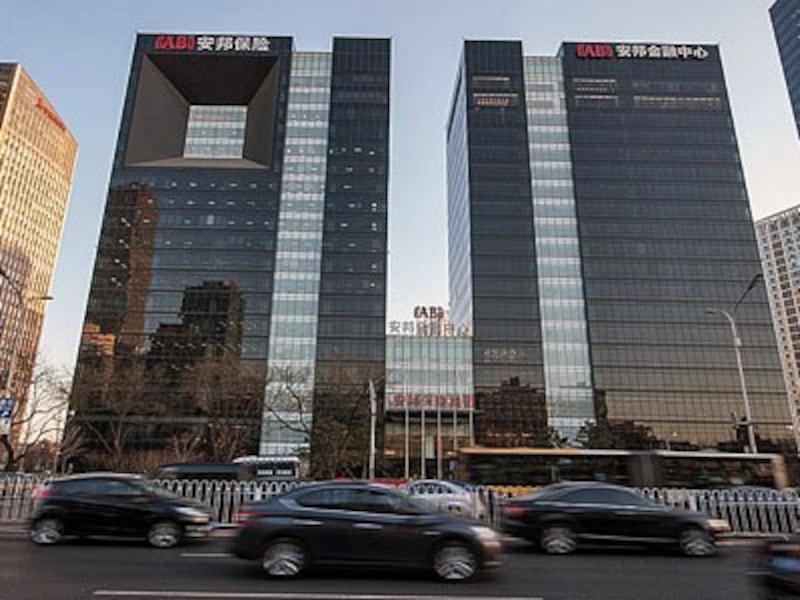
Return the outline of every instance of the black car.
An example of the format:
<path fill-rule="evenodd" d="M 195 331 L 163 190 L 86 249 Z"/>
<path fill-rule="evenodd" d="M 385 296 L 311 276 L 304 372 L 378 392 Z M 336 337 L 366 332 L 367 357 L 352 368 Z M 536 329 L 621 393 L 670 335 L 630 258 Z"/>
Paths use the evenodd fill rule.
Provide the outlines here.
<path fill-rule="evenodd" d="M 567 554 L 575 551 L 579 543 L 610 543 L 665 544 L 676 545 L 686 556 L 708 556 L 715 552 L 716 535 L 729 530 L 729 524 L 723 520 L 711 519 L 700 513 L 674 509 L 657 504 L 627 488 L 608 484 L 574 483 L 552 485 L 529 495 L 510 500 L 501 507 L 502 527 L 509 534 L 532 541 L 549 554 Z"/>
<path fill-rule="evenodd" d="M 800 536 L 794 536 L 787 539 L 765 541 L 758 551 L 757 567 L 751 573 L 758 578 L 763 598 L 771 600 L 780 600 L 800 597 Z"/>
<path fill-rule="evenodd" d="M 46 484 L 37 492 L 34 513 L 30 523 L 30 537 L 33 542 L 44 545 L 57 543 L 67 536 L 104 536 L 145 538 L 153 546 L 163 548 L 173 547 L 184 539 L 204 537 L 212 528 L 211 512 L 199 503 L 179 497 L 141 477 L 131 475 L 98 473 L 81 475 L 52 480 Z"/>
<path fill-rule="evenodd" d="M 402 567 L 430 569 L 440 578 L 449 581 L 464 581 L 473 578 L 480 569 L 499 566 L 502 549 L 500 536 L 492 529 L 474 521 L 435 512 L 399 491 L 381 486 L 355 482 L 332 482 L 305 486 L 263 503 L 246 506 L 242 511 L 243 526 L 234 542 L 233 553 L 240 558 L 258 561 L 268 576 L 286 578 L 297 576 L 310 566 L 355 565 L 369 567 Z"/>

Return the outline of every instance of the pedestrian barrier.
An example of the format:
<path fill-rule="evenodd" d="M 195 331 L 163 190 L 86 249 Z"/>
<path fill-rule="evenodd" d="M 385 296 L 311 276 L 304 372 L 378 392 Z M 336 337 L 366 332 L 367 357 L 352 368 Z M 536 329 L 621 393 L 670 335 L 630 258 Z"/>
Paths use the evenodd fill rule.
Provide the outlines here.
<path fill-rule="evenodd" d="M 671 488 L 642 488 L 637 491 L 643 496 L 659 504 L 703 512 L 712 518 L 725 519 L 730 523 L 733 535 L 749 537 L 789 534 L 800 532 L 800 496 L 793 490 L 742 489 L 698 490 Z M 211 508 L 216 520 L 223 525 L 235 525 L 237 512 L 243 504 L 267 499 L 304 484 L 297 482 L 274 482 L 203 480 L 161 480 L 155 482 L 174 494 L 195 500 Z M 0 476 L 0 522 L 25 521 L 33 511 L 36 489 L 47 480 L 36 475 L 13 474 Z M 477 486 L 470 489 L 470 493 L 475 494 L 486 509 L 482 514 L 486 524 L 500 526 L 501 504 L 512 495 L 506 491 Z"/>

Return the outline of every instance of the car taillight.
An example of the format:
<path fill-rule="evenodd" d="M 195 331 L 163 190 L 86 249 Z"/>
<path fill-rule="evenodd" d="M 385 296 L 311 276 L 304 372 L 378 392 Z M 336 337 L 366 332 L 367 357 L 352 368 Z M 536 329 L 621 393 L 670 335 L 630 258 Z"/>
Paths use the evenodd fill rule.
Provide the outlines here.
<path fill-rule="evenodd" d="M 503 515 L 507 517 L 513 518 L 521 516 L 527 512 L 527 508 L 523 506 L 515 505 L 507 505 L 503 506 L 501 510 Z"/>
<path fill-rule="evenodd" d="M 236 513 L 236 523 L 241 525 L 258 516 L 257 512 L 243 510 Z"/>
<path fill-rule="evenodd" d="M 45 500 L 53 495 L 53 489 L 47 486 L 41 486 L 34 492 L 34 499 L 37 501 L 41 501 Z"/>

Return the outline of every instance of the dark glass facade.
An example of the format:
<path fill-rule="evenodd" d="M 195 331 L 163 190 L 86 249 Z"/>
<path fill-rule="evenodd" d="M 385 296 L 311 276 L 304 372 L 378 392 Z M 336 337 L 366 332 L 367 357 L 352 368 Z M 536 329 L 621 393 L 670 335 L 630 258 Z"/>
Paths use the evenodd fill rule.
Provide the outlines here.
<path fill-rule="evenodd" d="M 466 160 L 470 187 L 460 196 L 451 190 L 451 267 L 455 259 L 453 240 L 468 236 L 472 244 L 471 257 L 476 401 L 492 420 L 491 412 L 517 409 L 501 397 L 513 375 L 487 377 L 499 372 L 479 349 L 500 340 L 531 348 L 527 382 L 543 394 L 547 418 L 528 419 L 543 429 L 535 436 L 549 444 L 566 435 L 570 443 L 627 447 L 715 448 L 740 451 L 746 441 L 740 386 L 728 323 L 705 309 L 731 309 L 760 267 L 752 221 L 719 54 L 715 46 L 564 44 L 559 59 L 524 58 L 528 112 L 515 117 L 516 89 L 490 88 L 485 98 L 467 84 L 465 98 L 457 92 L 453 115 L 459 115 L 458 99 L 466 104 Z M 791 422 L 764 288 L 756 286 L 737 308 L 746 376 L 761 451 L 792 447 Z M 479 71 L 472 55 L 506 56 L 505 64 L 524 61 L 517 42 L 466 42 L 463 75 L 473 84 L 479 76 L 509 86 L 516 68 L 503 71 L 489 62 Z M 502 277 L 519 295 L 485 302 L 485 285 Z M 514 268 L 521 268 L 509 250 L 525 248 L 525 288 L 514 288 Z M 509 185 L 517 180 L 515 218 L 502 222 Z M 471 216 L 464 222 L 453 219 L 453 204 L 467 197 Z M 488 279 L 478 266 L 500 250 L 507 252 L 502 261 L 494 261 Z M 448 152 L 452 164 L 463 150 L 455 141 L 451 122 Z M 591 385 L 594 407 L 589 415 L 583 408 L 586 385 Z M 513 139 L 531 147 L 508 152 L 502 141 Z M 496 408 L 481 400 L 481 387 L 497 400 Z M 496 322 L 514 329 L 493 338 Z M 585 426 L 576 433 L 573 422 L 583 413 Z M 478 442 L 492 444 L 498 441 L 478 432 Z M 512 172 L 515 158 L 531 161 Z M 482 232 L 492 234 L 483 247 Z M 493 313 L 476 308 L 495 305 Z M 502 163 L 488 169 L 485 160 Z M 491 118 L 495 128 L 483 129 Z"/>
<path fill-rule="evenodd" d="M 312 451 L 329 445 L 337 427 L 326 424 L 343 419 L 355 424 L 355 447 L 365 448 L 369 407 L 366 390 L 371 380 L 379 391 L 384 384 L 385 362 L 385 321 L 389 140 L 389 108 L 391 49 L 390 40 L 337 38 L 334 42 L 331 83 L 327 170 L 319 302 L 319 330 L 316 356 L 317 364 L 314 405 L 315 419 L 320 425 L 312 439 Z M 364 456 L 354 456 L 352 462 L 359 462 Z"/>
<path fill-rule="evenodd" d="M 770 9 L 770 14 L 786 82 L 797 127 L 800 135 L 800 0 L 777 0 Z"/>
<path fill-rule="evenodd" d="M 576 202 L 594 383 L 598 400 L 598 417 L 617 423 L 632 422 L 648 427 L 657 440 L 670 440 L 671 447 L 741 448 L 732 418 L 741 419 L 744 411 L 729 325 L 722 316 L 706 314 L 706 309 L 731 308 L 761 267 L 719 52 L 716 46 L 701 46 L 701 53 L 678 58 L 620 57 L 604 59 L 582 57 L 577 44 L 565 44 L 562 50 Z M 765 290 L 759 285 L 744 299 L 737 312 L 747 382 L 760 449 L 765 451 L 792 440 L 786 397 Z"/>
<path fill-rule="evenodd" d="M 527 137 L 522 48 L 519 42 L 469 42 L 465 43 L 448 131 L 449 214 L 450 218 L 449 245 L 451 312 L 456 328 L 471 324 L 473 331 L 474 380 L 477 416 L 476 441 L 489 445 L 541 444 L 547 439 L 535 248 L 533 234 L 533 211 Z"/>
<path fill-rule="evenodd" d="M 346 335 L 331 323 L 328 296 L 335 291 L 346 316 L 359 314 L 352 306 L 364 293 L 347 273 L 354 267 L 365 279 L 373 263 L 379 265 L 375 286 L 368 290 L 374 314 L 383 322 L 388 135 L 372 145 L 373 130 L 355 117 L 363 100 L 347 89 L 362 76 L 376 76 L 388 91 L 388 40 L 334 40 L 332 83 L 325 70 L 330 54 L 293 53 L 291 37 L 139 35 L 136 44 L 90 294 L 72 398 L 73 406 L 96 454 L 105 461 L 118 450 L 108 442 L 121 443 L 133 454 L 162 453 L 181 444 L 215 461 L 258 452 L 264 390 L 272 367 L 308 359 L 308 350 L 292 355 L 293 335 L 311 336 L 311 388 L 318 297 L 327 299 L 319 305 L 320 336 L 335 342 Z M 374 259 L 366 261 L 360 244 L 353 250 L 335 228 L 325 235 L 322 272 L 312 258 L 320 253 L 318 210 L 325 189 L 325 223 L 348 211 L 353 239 L 372 248 Z M 358 146 L 371 158 L 346 181 L 336 181 L 337 170 L 328 165 L 327 178 L 315 171 L 329 149 L 332 157 Z M 344 200 L 351 188 L 376 187 L 383 178 L 382 192 L 369 195 L 369 202 L 379 202 L 377 212 L 361 202 L 351 208 Z M 368 64 L 372 54 L 357 44 L 377 43 L 385 50 L 378 65 Z M 383 336 L 371 336 L 368 353 L 383 363 Z M 218 439 L 224 422 L 227 431 L 240 430 L 240 441 Z M 271 323 L 280 325 L 280 342 L 270 343 Z M 388 131 L 388 100 L 384 101 L 381 125 Z M 359 264 L 343 263 L 338 245 Z M 333 87 L 329 124 L 326 88 Z M 294 90 L 294 113 L 289 114 L 289 89 Z M 353 361 L 365 360 L 364 354 L 353 353 Z M 379 150 L 380 164 L 373 157 L 370 150 Z"/>

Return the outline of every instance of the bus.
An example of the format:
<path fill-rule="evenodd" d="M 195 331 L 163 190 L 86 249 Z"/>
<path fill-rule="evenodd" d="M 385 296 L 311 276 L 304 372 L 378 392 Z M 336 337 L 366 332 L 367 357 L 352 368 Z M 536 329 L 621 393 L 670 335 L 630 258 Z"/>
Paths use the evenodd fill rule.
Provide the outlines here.
<path fill-rule="evenodd" d="M 474 484 L 496 486 L 542 486 L 561 481 L 599 481 L 635 487 L 726 488 L 744 486 L 784 489 L 790 485 L 786 463 L 781 454 L 743 454 L 709 451 L 698 452 L 661 450 L 639 451 L 600 449 L 548 448 L 509 448 L 463 447 L 459 451 L 458 470 L 459 478 Z"/>

